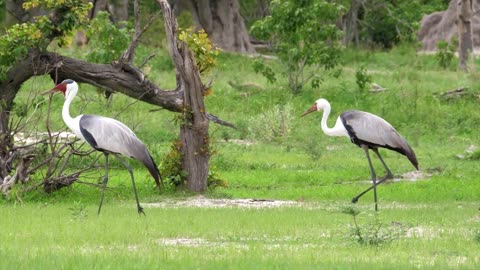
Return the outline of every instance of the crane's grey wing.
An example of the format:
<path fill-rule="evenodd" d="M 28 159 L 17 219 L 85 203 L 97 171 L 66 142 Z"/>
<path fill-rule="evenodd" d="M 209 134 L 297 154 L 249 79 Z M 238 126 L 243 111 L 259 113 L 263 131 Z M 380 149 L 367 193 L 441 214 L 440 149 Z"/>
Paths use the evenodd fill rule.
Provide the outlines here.
<path fill-rule="evenodd" d="M 145 146 L 127 126 L 117 120 L 110 118 L 92 115 L 83 115 L 79 122 L 80 130 L 88 143 L 97 150 L 102 151 L 106 151 L 114 153 L 119 153 L 129 157 L 137 158 L 138 154 L 144 150 Z"/>
<path fill-rule="evenodd" d="M 138 139 L 131 129 L 119 121 L 114 119 L 100 116 L 90 115 L 83 115 L 79 122 L 80 130 L 85 139 L 91 146 L 97 150 L 121 154 L 141 161 L 148 169 L 157 182 L 158 187 L 161 177 L 157 167 L 146 147 L 143 142 Z"/>
<path fill-rule="evenodd" d="M 407 156 L 414 166 L 418 168 L 418 163 L 414 152 L 407 142 L 395 129 L 392 125 L 380 117 L 367 112 L 353 110 L 342 113 L 341 119 L 351 138 L 352 142 L 358 145 L 364 144 L 373 147 L 384 147 L 398 152 Z"/>

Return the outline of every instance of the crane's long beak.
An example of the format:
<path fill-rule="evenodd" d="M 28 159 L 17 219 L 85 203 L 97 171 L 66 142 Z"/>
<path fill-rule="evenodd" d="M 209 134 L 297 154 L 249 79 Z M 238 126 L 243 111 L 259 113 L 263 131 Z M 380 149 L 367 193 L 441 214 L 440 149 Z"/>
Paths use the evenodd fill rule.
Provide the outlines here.
<path fill-rule="evenodd" d="M 317 107 L 315 103 L 314 105 L 304 112 L 301 116 L 302 117 L 312 112 L 317 111 Z"/>
<path fill-rule="evenodd" d="M 51 89 L 47 91 L 42 93 L 41 95 L 46 95 L 53 94 L 57 93 L 62 92 L 61 87 L 64 85 L 60 84 L 57 84 L 56 86 Z"/>
<path fill-rule="evenodd" d="M 58 90 L 55 88 L 53 88 L 49 90 L 42 93 L 40 94 L 42 95 L 46 95 L 58 93 Z"/>

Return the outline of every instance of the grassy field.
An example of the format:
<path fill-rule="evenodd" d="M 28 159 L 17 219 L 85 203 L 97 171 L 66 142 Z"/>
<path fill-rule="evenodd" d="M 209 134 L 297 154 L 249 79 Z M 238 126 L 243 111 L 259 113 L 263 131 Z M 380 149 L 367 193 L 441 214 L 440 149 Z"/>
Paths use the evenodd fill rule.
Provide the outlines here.
<path fill-rule="evenodd" d="M 319 89 L 306 89 L 299 95 L 290 95 L 283 80 L 271 85 L 252 71 L 252 60 L 236 55 L 222 54 L 214 74 L 213 95 L 206 98 L 208 111 L 238 126 L 235 130 L 211 124 L 211 136 L 216 153 L 211 160 L 211 169 L 228 183 L 227 187 L 210 190 L 203 195 L 212 199 L 246 198 L 293 201 L 292 205 L 266 208 L 185 206 L 178 203 L 193 197 L 189 192 L 168 190 L 159 195 L 148 172 L 133 160 L 140 200 L 145 207 L 146 217 L 137 216 L 129 176 L 115 161 L 101 216 L 95 215 L 100 193 L 98 188 L 79 183 L 50 195 L 38 190 L 24 194 L 18 185 L 10 200 L 0 199 L 0 269 L 237 269 L 477 269 L 480 265 L 480 155 L 459 159 L 471 145 L 480 146 L 480 109 L 478 74 L 438 69 L 434 56 L 417 55 L 412 47 L 404 46 L 388 52 L 345 51 L 344 64 L 339 78 L 321 71 L 324 81 Z M 321 97 L 327 98 L 332 104 L 331 126 L 342 111 L 353 108 L 372 112 L 386 118 L 412 144 L 420 164 L 420 178 L 412 180 L 401 175 L 413 173 L 414 168 L 404 156 L 388 151 L 381 152 L 398 180 L 378 186 L 379 212 L 374 214 L 372 193 L 360 198 L 356 220 L 349 214 L 351 198 L 367 187 L 370 174 L 363 151 L 344 138 L 330 138 L 320 130 L 320 112 L 300 119 L 300 114 Z M 116 117 L 130 126 L 148 146 L 160 167 L 179 129 L 173 122 L 174 113 L 163 110 L 152 112 L 155 107 L 115 94 L 108 107 L 94 88 L 80 84 L 81 93 L 73 103 L 72 115 L 83 112 Z M 164 88 L 174 88 L 174 73 L 164 53 L 149 65 L 149 78 Z M 49 79 L 39 77 L 27 82 L 18 97 L 18 103 L 28 102 L 33 95 L 52 87 Z M 382 93 L 360 91 L 355 81 L 355 72 L 364 65 L 373 81 L 388 89 Z M 55 130 L 65 129 L 60 114 L 63 98 L 56 96 L 52 102 L 52 125 Z M 471 95 L 446 101 L 437 94 L 465 86 Z M 82 175 L 82 182 L 97 183 L 101 180 L 103 169 Z M 230 82 L 259 84 L 262 89 L 232 87 Z M 384 174 L 380 163 L 373 159 L 379 176 Z M 272 136 L 268 131 L 285 127 L 277 136 Z M 40 118 L 38 129 L 44 127 L 45 116 Z M 47 113 L 45 108 L 39 108 L 40 115 Z M 471 66 L 478 69 L 477 60 Z"/>

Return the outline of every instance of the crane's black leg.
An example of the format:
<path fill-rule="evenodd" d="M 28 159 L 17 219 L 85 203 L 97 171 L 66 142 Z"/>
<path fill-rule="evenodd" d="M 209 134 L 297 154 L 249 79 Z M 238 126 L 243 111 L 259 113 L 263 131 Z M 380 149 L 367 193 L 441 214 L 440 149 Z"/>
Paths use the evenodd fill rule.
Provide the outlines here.
<path fill-rule="evenodd" d="M 140 206 L 136 188 L 134 178 L 133 172 L 131 166 L 121 158 L 118 154 L 114 154 L 117 159 L 126 167 L 130 174 L 132 182 L 132 184 L 134 192 L 137 205 L 137 210 L 139 214 L 145 214 L 142 207 Z"/>
<path fill-rule="evenodd" d="M 385 181 L 384 180 L 393 178 L 393 174 L 392 173 L 388 167 L 379 153 L 377 148 L 373 148 L 373 150 L 376 154 L 383 165 L 386 171 L 386 175 L 378 182 L 377 181 L 377 185 L 381 182 Z"/>
<path fill-rule="evenodd" d="M 102 190 L 101 197 L 98 210 L 98 216 L 100 213 L 104 197 L 104 193 L 107 185 L 108 179 L 108 153 L 104 152 L 105 158 L 105 173 L 103 181 L 103 185 Z"/>
<path fill-rule="evenodd" d="M 377 184 L 376 180 L 376 176 L 370 157 L 368 150 L 368 146 L 362 145 L 362 147 L 364 150 L 366 154 L 371 172 L 371 180 L 372 178 L 373 185 L 366 190 L 362 192 L 356 196 L 352 199 L 352 203 L 356 203 L 360 197 L 364 195 L 366 193 L 373 188 L 374 192 L 375 211 L 379 210 L 378 209 L 377 198 L 376 188 Z"/>

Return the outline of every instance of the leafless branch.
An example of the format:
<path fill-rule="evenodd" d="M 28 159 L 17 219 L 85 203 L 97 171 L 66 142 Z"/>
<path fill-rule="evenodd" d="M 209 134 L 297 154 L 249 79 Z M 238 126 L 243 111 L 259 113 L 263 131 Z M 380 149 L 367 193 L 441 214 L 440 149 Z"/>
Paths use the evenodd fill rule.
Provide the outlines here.
<path fill-rule="evenodd" d="M 134 58 L 134 52 L 137 46 L 138 46 L 138 42 L 140 38 L 146 30 L 147 30 L 157 17 L 157 14 L 151 15 L 146 25 L 141 29 L 140 20 L 140 10 L 138 0 L 134 0 L 134 6 L 135 28 L 135 33 L 131 43 L 130 43 L 128 48 L 127 49 L 122 55 L 120 61 L 123 62 L 127 62 L 132 63 Z"/>

